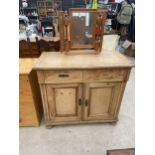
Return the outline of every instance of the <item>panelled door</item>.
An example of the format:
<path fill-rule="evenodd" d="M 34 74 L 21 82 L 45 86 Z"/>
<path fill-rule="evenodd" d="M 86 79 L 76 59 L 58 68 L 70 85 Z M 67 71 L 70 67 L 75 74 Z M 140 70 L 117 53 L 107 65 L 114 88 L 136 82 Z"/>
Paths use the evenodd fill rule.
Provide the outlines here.
<path fill-rule="evenodd" d="M 105 82 L 103 83 L 93 83 L 85 84 L 85 98 L 84 117 L 85 120 L 98 120 L 103 119 L 101 120 L 110 119 L 114 119 L 114 114 L 119 102 L 119 95 L 120 91 L 121 83 L 113 82 Z"/>
<path fill-rule="evenodd" d="M 64 122 L 81 120 L 81 106 L 82 94 L 81 90 L 82 88 L 80 84 L 66 84 L 56 85 L 50 84 L 52 85 L 46 85 L 47 101 L 48 116 L 51 121 L 52 119 L 52 122 L 59 122 L 63 121 Z"/>

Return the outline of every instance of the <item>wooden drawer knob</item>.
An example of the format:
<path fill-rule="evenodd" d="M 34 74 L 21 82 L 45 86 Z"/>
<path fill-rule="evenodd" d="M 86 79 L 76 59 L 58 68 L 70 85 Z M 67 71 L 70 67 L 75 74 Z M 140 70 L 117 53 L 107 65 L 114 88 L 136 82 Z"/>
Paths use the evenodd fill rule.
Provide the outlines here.
<path fill-rule="evenodd" d="M 85 100 L 85 106 L 88 106 L 88 100 Z"/>
<path fill-rule="evenodd" d="M 68 77 L 70 76 L 67 74 L 59 74 L 59 77 L 63 78 Z"/>

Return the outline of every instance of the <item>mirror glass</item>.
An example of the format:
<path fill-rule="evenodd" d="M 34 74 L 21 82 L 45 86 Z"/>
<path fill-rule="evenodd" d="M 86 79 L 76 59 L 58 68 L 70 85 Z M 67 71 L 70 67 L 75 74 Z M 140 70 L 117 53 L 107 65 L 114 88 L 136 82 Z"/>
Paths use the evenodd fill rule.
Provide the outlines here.
<path fill-rule="evenodd" d="M 71 27 L 72 27 L 71 29 L 72 47 L 76 47 L 82 45 L 87 45 L 85 46 L 89 45 L 91 47 L 93 43 L 93 27 L 94 23 L 93 25 L 94 12 L 72 12 L 71 16 L 72 20 Z"/>

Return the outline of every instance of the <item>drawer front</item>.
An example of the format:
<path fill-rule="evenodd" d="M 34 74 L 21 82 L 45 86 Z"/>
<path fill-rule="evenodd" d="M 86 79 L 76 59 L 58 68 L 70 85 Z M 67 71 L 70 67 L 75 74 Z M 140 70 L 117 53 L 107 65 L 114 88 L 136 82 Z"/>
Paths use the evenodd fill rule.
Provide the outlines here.
<path fill-rule="evenodd" d="M 83 71 L 83 81 L 85 82 L 100 81 L 122 81 L 126 78 L 127 72 L 127 70 L 123 69 L 96 69 L 94 70 L 89 70 Z"/>
<path fill-rule="evenodd" d="M 46 71 L 38 73 L 39 84 L 40 83 L 69 83 L 78 82 L 82 82 L 82 71 L 62 71 L 58 70 L 60 71 Z"/>

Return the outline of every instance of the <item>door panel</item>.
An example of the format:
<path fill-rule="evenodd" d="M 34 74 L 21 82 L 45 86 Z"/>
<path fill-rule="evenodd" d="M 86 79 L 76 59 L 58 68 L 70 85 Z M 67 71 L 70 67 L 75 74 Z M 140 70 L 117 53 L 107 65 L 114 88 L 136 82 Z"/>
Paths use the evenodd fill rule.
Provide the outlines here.
<path fill-rule="evenodd" d="M 81 107 L 78 103 L 81 98 L 82 95 L 81 90 L 81 85 L 77 84 L 63 84 L 59 85 L 47 85 L 46 87 L 47 97 L 47 101 L 49 112 L 49 118 L 53 121 L 57 122 L 62 121 L 73 121 L 80 120 L 81 118 Z"/>
<path fill-rule="evenodd" d="M 62 115 L 76 115 L 76 104 L 77 100 L 76 93 L 76 89 L 74 88 L 55 88 L 55 93 L 56 107 L 56 111 L 57 115 L 61 116 Z"/>
<path fill-rule="evenodd" d="M 92 115 L 101 115 L 108 112 L 109 107 L 110 99 L 112 95 L 112 89 L 110 88 L 92 88 L 90 91 L 90 105 L 89 114 Z"/>
<path fill-rule="evenodd" d="M 119 92 L 121 84 L 119 83 L 113 83 L 109 82 L 111 83 L 94 83 L 86 84 L 85 87 L 85 100 L 87 103 L 86 105 L 85 103 L 84 114 L 84 119 L 87 120 L 107 119 L 113 119 L 117 104 L 118 104 Z"/>

